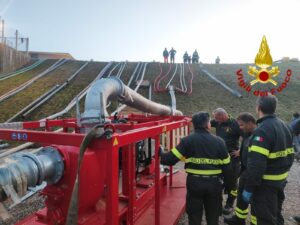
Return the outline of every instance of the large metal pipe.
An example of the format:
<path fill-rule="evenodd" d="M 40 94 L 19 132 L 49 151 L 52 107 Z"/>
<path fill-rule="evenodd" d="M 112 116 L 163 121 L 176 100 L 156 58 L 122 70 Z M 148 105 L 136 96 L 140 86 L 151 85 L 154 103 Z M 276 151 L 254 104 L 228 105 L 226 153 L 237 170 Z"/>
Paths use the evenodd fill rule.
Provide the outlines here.
<path fill-rule="evenodd" d="M 85 101 L 85 110 L 81 117 L 81 121 L 83 124 L 88 123 L 99 123 L 101 119 L 99 119 L 103 116 L 107 117 L 108 115 L 106 110 L 106 106 L 108 101 L 114 101 L 118 99 L 118 96 L 121 96 L 124 91 L 124 84 L 118 79 L 113 77 L 111 78 L 104 78 L 95 82 L 90 88 L 87 93 Z M 99 97 L 102 96 L 102 99 Z"/>
<path fill-rule="evenodd" d="M 164 105 L 151 101 L 148 99 L 137 93 L 131 89 L 127 86 L 125 86 L 125 90 L 123 99 L 121 95 L 121 102 L 131 107 L 135 108 L 144 112 L 153 114 L 162 115 L 182 115 L 184 114 L 180 111 L 175 109 L 174 111 L 173 111 L 171 106 Z"/>
<path fill-rule="evenodd" d="M 18 193 L 19 197 L 21 197 L 25 195 L 29 187 L 34 187 L 40 184 L 45 181 L 48 184 L 54 184 L 58 182 L 62 176 L 64 170 L 64 166 L 63 159 L 59 152 L 52 147 L 44 147 L 42 150 L 35 154 L 29 153 L 23 153 L 12 155 L 4 159 L 2 159 L 0 169 L 0 201 L 3 201 L 14 192 Z"/>
<path fill-rule="evenodd" d="M 100 122 L 103 115 L 107 118 L 108 114 L 105 107 L 108 101 L 112 101 L 117 100 L 124 104 L 137 109 L 144 112 L 153 114 L 162 115 L 182 115 L 182 112 L 178 110 L 174 110 L 169 106 L 163 105 L 149 100 L 128 87 L 119 79 L 115 77 L 108 78 L 99 80 L 93 84 L 87 94 L 85 102 L 85 110 L 82 115 L 81 120 L 83 124 L 95 123 Z M 102 99 L 99 97 L 102 96 Z"/>

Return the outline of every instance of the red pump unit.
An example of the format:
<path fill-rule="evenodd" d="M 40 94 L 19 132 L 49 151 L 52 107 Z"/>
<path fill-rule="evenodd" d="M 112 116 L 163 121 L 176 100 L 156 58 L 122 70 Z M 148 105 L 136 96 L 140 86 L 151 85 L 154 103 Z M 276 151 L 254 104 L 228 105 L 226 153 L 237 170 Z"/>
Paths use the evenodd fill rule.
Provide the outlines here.
<path fill-rule="evenodd" d="M 185 184 L 186 177 L 184 172 L 173 173 L 172 166 L 168 175 L 160 171 L 160 166 L 158 152 L 161 145 L 168 149 L 176 145 L 182 136 L 188 135 L 191 118 L 183 116 L 160 116 L 131 114 L 118 120 L 107 123 L 98 129 L 100 136 L 92 139 L 87 146 L 83 156 L 79 175 L 78 208 L 77 223 L 81 225 L 117 225 L 121 224 L 140 225 L 172 225 L 177 223 L 184 210 L 186 193 Z M 69 206 L 77 172 L 80 147 L 86 135 L 82 133 L 82 128 L 78 127 L 75 119 L 68 119 L 64 120 L 47 120 L 43 122 L 24 122 L 21 129 L 0 129 L 0 139 L 41 143 L 45 147 L 35 155 L 25 154 L 17 156 L 14 161 L 14 167 L 21 166 L 27 171 L 35 170 L 38 172 L 25 174 L 27 187 L 37 185 L 42 181 L 47 181 L 47 186 L 40 192 L 46 196 L 45 208 L 17 223 L 17 225 L 45 225 L 61 225 L 66 224 Z M 15 183 L 24 181 L 13 180 L 7 179 L 0 180 L 0 192 L 2 191 L 1 186 L 11 183 L 17 193 L 21 195 Z M 0 193 L 0 202 L 10 197 L 7 193 Z M 64 132 L 53 132 L 54 127 L 62 127 Z M 10 173 L 10 165 L 0 168 L 5 172 Z M 45 127 L 45 131 L 40 131 L 41 126 Z M 37 174 L 34 180 L 33 174 Z"/>

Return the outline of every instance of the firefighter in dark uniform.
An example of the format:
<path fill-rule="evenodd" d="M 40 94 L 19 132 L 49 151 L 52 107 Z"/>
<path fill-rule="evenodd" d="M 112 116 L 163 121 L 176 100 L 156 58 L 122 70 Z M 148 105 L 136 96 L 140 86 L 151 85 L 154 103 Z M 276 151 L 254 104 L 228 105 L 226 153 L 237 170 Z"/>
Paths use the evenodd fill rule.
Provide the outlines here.
<path fill-rule="evenodd" d="M 228 113 L 222 108 L 218 108 L 213 112 L 214 116 L 214 120 L 211 121 L 211 126 L 216 128 L 216 135 L 222 138 L 225 142 L 228 151 L 231 157 L 231 165 L 232 165 L 234 181 L 235 181 L 234 189 L 229 192 L 227 198 L 226 203 L 223 209 L 223 213 L 226 215 L 230 214 L 233 208 L 234 202 L 237 196 L 238 178 L 240 174 L 241 164 L 240 166 L 239 147 L 239 139 L 242 133 L 236 120 L 228 115 Z M 225 191 L 228 192 L 228 190 Z"/>
<path fill-rule="evenodd" d="M 174 49 L 172 48 L 174 47 L 172 47 L 169 53 L 170 55 L 170 63 L 174 63 L 175 61 L 175 55 L 177 51 Z"/>
<path fill-rule="evenodd" d="M 258 126 L 256 130 L 254 131 L 249 143 L 249 149 L 247 163 L 247 178 L 243 193 L 242 192 L 243 198 L 246 202 L 251 202 L 252 211 L 255 216 L 251 216 L 251 223 L 259 225 L 284 225 L 284 220 L 282 214 L 281 215 L 282 206 L 285 196 L 284 191 L 287 181 L 288 172 L 292 165 L 294 156 L 293 139 L 293 135 L 291 129 L 281 120 L 274 115 L 277 103 L 277 98 L 274 96 L 269 94 L 268 96 L 258 97 L 256 109 L 259 119 L 257 120 Z"/>
<path fill-rule="evenodd" d="M 203 208 L 205 211 L 207 225 L 218 225 L 218 219 L 221 214 L 222 202 L 222 178 L 224 178 L 224 185 L 230 189 L 233 183 L 231 174 L 230 157 L 226 149 L 224 141 L 220 138 L 210 133 L 210 120 L 208 112 L 199 112 L 193 115 L 192 120 L 195 132 L 186 137 L 182 138 L 180 144 L 167 153 L 161 153 L 161 164 L 166 165 L 173 165 L 180 160 L 185 161 L 185 170 L 188 175 L 186 183 L 187 187 L 186 208 L 189 220 L 189 225 L 201 225 L 202 220 Z"/>
<path fill-rule="evenodd" d="M 197 51 L 198 50 L 195 50 L 192 55 L 192 63 L 194 64 L 199 63 L 199 55 Z"/>
<path fill-rule="evenodd" d="M 229 225 L 245 225 L 245 221 L 249 212 L 248 207 L 249 204 L 244 201 L 242 197 L 242 193 L 244 189 L 244 185 L 246 181 L 247 177 L 247 170 L 246 172 L 247 164 L 247 158 L 249 142 L 251 135 L 254 131 L 256 127 L 256 121 L 253 115 L 249 113 L 242 113 L 237 117 L 237 121 L 241 130 L 243 131 L 243 138 L 240 149 L 241 169 L 241 173 L 239 181 L 238 190 L 237 202 L 235 210 L 235 214 L 231 217 L 226 217 L 224 218 L 224 222 Z"/>
<path fill-rule="evenodd" d="M 183 61 L 184 63 L 188 63 L 188 60 L 189 56 L 187 52 L 187 50 L 183 56 Z"/>
<path fill-rule="evenodd" d="M 169 52 L 168 51 L 166 47 L 163 52 L 164 62 L 164 63 L 168 63 Z"/>

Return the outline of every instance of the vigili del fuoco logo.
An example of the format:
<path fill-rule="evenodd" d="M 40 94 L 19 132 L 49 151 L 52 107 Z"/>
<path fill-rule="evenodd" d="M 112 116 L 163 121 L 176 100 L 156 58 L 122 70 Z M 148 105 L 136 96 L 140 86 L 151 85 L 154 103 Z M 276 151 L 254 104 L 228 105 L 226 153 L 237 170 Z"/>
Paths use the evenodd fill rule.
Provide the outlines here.
<path fill-rule="evenodd" d="M 249 83 L 245 81 L 242 69 L 239 69 L 236 73 L 239 86 L 243 88 L 245 91 L 253 93 L 256 96 L 266 96 L 269 92 L 273 95 L 278 93 L 287 87 L 292 75 L 291 69 L 288 69 L 285 73 L 285 77 L 282 83 L 278 84 L 278 81 L 276 81 L 276 77 L 280 75 L 280 71 L 278 66 L 272 66 L 273 62 L 269 47 L 265 35 L 263 38 L 260 47 L 255 59 L 255 66 L 249 66 L 248 70 L 248 74 L 253 78 Z M 262 90 L 258 89 L 253 90 L 256 83 L 268 84 L 272 84 L 272 88 L 266 88 Z"/>

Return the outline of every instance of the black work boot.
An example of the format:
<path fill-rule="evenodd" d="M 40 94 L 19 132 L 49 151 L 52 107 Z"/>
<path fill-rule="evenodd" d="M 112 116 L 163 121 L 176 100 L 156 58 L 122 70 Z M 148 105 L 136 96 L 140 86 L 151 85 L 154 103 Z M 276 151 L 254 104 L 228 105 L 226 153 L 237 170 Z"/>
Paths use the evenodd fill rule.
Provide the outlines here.
<path fill-rule="evenodd" d="M 231 217 L 224 217 L 224 223 L 230 225 L 245 225 L 246 223 L 245 224 L 245 219 L 241 219 L 239 218 L 235 215 Z"/>
<path fill-rule="evenodd" d="M 228 215 L 232 212 L 233 208 L 234 200 L 235 202 L 236 197 L 231 194 L 228 194 L 227 200 L 225 206 L 223 208 L 223 213 L 224 215 Z"/>
<path fill-rule="evenodd" d="M 299 225 L 300 223 L 300 216 L 294 216 L 293 218 Z"/>

